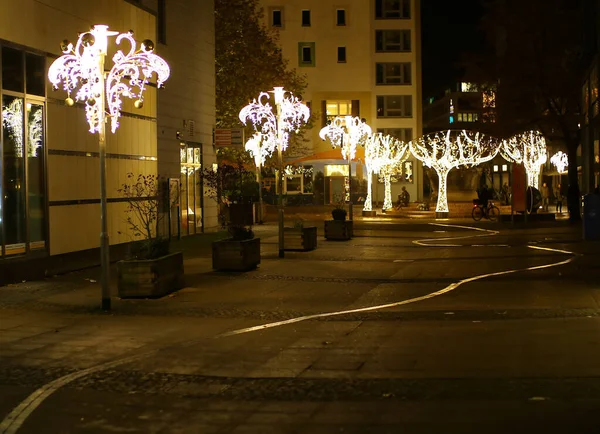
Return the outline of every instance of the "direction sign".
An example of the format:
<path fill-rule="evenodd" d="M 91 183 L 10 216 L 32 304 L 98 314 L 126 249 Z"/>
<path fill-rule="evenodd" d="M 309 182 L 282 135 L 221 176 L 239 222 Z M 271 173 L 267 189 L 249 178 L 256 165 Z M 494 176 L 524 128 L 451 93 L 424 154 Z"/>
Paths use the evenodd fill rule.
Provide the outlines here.
<path fill-rule="evenodd" d="M 214 139 L 216 147 L 236 147 L 244 145 L 244 128 L 238 128 L 236 129 L 215 129 Z"/>

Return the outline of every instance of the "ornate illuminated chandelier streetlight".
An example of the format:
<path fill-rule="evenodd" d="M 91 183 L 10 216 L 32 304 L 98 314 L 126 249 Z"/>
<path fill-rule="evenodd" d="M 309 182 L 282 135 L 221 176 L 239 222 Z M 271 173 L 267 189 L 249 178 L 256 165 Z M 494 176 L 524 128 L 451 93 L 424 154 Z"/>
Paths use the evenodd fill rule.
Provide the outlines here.
<path fill-rule="evenodd" d="M 547 159 L 547 151 L 545 137 L 538 131 L 529 131 L 514 136 L 507 140 L 504 140 L 500 149 L 500 153 L 506 160 L 524 165 L 527 175 L 527 185 L 539 189 L 539 177 L 542 165 L 546 163 Z"/>
<path fill-rule="evenodd" d="M 158 88 L 168 79 L 170 72 L 168 64 L 160 57 L 153 54 L 154 42 L 145 39 L 138 48 L 132 32 L 121 33 L 110 31 L 106 25 L 96 25 L 90 31 L 80 34 L 75 45 L 65 39 L 61 44 L 62 56 L 55 60 L 49 68 L 48 77 L 55 90 L 63 82 L 63 89 L 69 94 L 64 103 L 71 107 L 77 100 L 85 103 L 85 110 L 90 133 L 98 133 L 99 141 L 101 204 L 101 225 L 102 309 L 110 310 L 109 265 L 109 239 L 107 225 L 106 179 L 106 152 L 105 131 L 107 119 L 111 121 L 111 130 L 114 134 L 119 125 L 118 120 L 121 114 L 122 103 L 121 97 L 135 98 L 134 106 L 140 109 L 143 105 L 143 93 L 150 78 L 156 73 Z M 105 64 L 109 36 L 116 36 L 116 44 L 119 45 L 124 39 L 129 45 L 129 50 L 125 52 L 118 50 L 112 58 L 114 65 L 106 73 Z M 76 91 L 74 101 L 71 97 L 72 91 Z"/>
<path fill-rule="evenodd" d="M 357 145 L 365 145 L 372 132 L 371 127 L 358 117 L 347 116 L 339 117 L 334 118 L 330 124 L 321 129 L 319 134 L 322 140 L 329 140 L 333 146 L 341 148 L 342 158 L 348 161 L 349 199 L 349 219 L 353 220 L 352 201 L 352 179 L 351 162 L 356 156 L 356 149 Z"/>
<path fill-rule="evenodd" d="M 477 132 L 450 130 L 428 134 L 410 142 L 409 146 L 412 154 L 426 166 L 434 169 L 438 175 L 439 181 L 436 213 L 448 213 L 447 190 L 447 178 L 449 171 L 460 166 L 471 167 L 493 159 L 497 155 L 499 147 L 495 139 Z"/>
<path fill-rule="evenodd" d="M 271 156 L 275 149 L 277 149 L 279 170 L 278 175 L 279 257 L 284 257 L 283 220 L 284 216 L 283 203 L 283 161 L 282 154 L 288 146 L 291 133 L 296 132 L 301 125 L 308 122 L 310 115 L 310 109 L 290 92 L 286 92 L 283 87 L 274 87 L 273 92 L 276 111 L 273 114 L 273 108 L 269 102 L 270 96 L 268 92 L 261 92 L 259 97 L 246 106 L 242 108 L 239 114 L 239 118 L 244 125 L 250 120 L 256 131 L 261 136 L 259 141 L 257 135 L 253 136 L 255 141 L 249 145 L 257 150 L 260 143 L 258 155 L 259 160 L 264 163 L 263 157 Z"/>
<path fill-rule="evenodd" d="M 559 174 L 563 174 L 567 172 L 568 164 L 568 156 L 567 154 L 562 152 L 563 151 L 558 151 L 557 153 L 553 155 L 550 159 L 550 161 L 556 168 Z"/>

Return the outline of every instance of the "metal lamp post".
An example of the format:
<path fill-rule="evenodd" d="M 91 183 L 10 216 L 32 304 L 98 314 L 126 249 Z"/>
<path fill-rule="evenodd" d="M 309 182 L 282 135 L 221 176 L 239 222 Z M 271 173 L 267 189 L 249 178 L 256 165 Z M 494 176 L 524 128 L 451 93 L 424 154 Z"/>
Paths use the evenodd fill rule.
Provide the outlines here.
<path fill-rule="evenodd" d="M 127 33 L 111 32 L 106 25 L 95 25 L 90 31 L 80 34 L 75 45 L 65 39 L 61 44 L 62 56 L 55 60 L 49 68 L 48 77 L 55 91 L 61 82 L 68 95 L 65 101 L 66 105 L 71 106 L 76 102 L 70 96 L 76 89 L 75 100 L 84 102 L 87 119 L 91 133 L 98 133 L 99 143 L 101 223 L 100 245 L 101 249 L 101 264 L 102 310 L 109 311 L 111 306 L 109 280 L 109 238 L 107 224 L 106 171 L 106 121 L 110 118 L 112 134 L 117 130 L 122 104 L 121 96 L 135 99 L 134 106 L 139 109 L 143 106 L 143 93 L 150 77 L 156 72 L 158 88 L 170 76 L 169 65 L 160 57 L 153 54 L 154 44 L 151 40 L 143 40 L 139 49 L 131 31 Z M 108 72 L 104 71 L 109 36 L 116 36 L 117 46 L 125 39 L 130 47 L 126 54 L 119 49 L 112 58 L 114 64 Z"/>
<path fill-rule="evenodd" d="M 239 117 L 243 125 L 249 120 L 253 123 L 255 130 L 261 134 L 262 144 L 261 149 L 265 150 L 265 156 L 270 156 L 277 148 L 278 164 L 279 168 L 277 185 L 278 189 L 279 257 L 284 258 L 284 219 L 283 196 L 283 161 L 282 154 L 288 146 L 290 133 L 296 132 L 299 126 L 308 122 L 310 115 L 310 109 L 290 92 L 286 92 L 283 87 L 274 87 L 273 91 L 260 93 L 259 97 L 240 110 Z M 272 107 L 268 101 L 270 97 L 269 93 L 273 93 L 276 113 L 273 113 Z"/>
<path fill-rule="evenodd" d="M 352 193 L 352 177 L 351 162 L 356 158 L 356 147 L 360 144 L 364 145 L 372 133 L 371 127 L 358 117 L 345 116 L 334 118 L 330 124 L 321 129 L 319 135 L 324 140 L 329 139 L 333 146 L 340 147 L 343 159 L 348 160 L 349 190 L 349 219 L 353 220 Z"/>

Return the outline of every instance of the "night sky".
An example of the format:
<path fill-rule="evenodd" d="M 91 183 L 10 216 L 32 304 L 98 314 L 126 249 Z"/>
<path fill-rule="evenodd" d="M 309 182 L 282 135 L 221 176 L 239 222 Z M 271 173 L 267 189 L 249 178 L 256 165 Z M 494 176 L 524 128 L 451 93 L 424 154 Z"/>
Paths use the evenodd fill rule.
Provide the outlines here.
<path fill-rule="evenodd" d="M 422 56 L 423 78 L 423 99 L 442 93 L 447 88 L 461 79 L 460 68 L 455 64 L 461 59 L 462 52 L 479 52 L 484 49 L 484 39 L 479 29 L 479 20 L 484 10 L 483 5 L 483 0 L 422 0 Z"/>

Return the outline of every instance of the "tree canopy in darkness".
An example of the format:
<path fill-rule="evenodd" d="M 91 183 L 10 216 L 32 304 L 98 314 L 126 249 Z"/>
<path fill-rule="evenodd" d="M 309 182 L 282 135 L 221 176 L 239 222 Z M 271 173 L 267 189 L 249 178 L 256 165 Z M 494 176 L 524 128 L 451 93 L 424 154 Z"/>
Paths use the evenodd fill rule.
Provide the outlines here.
<path fill-rule="evenodd" d="M 440 0 L 421 0 L 422 24 L 421 28 L 422 40 L 423 94 L 425 98 L 438 94 L 462 78 L 462 70 L 460 66 L 460 61 L 463 56 L 473 52 L 477 53 L 485 49 L 485 37 L 479 29 L 480 20 L 484 10 L 483 5 L 483 0 L 460 0 L 456 1 Z"/>

